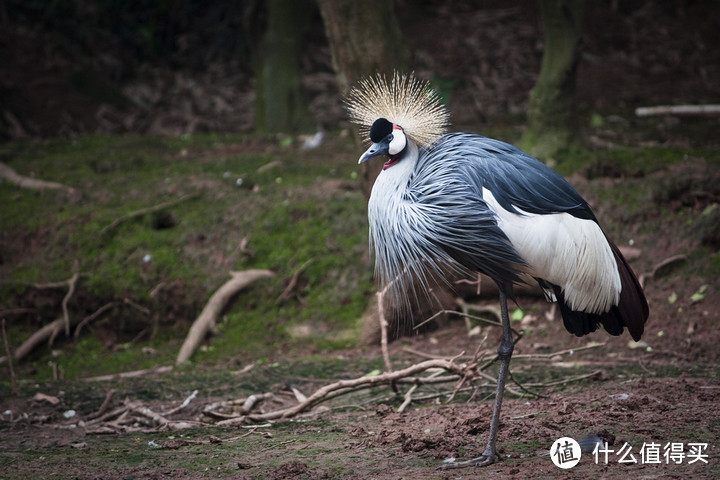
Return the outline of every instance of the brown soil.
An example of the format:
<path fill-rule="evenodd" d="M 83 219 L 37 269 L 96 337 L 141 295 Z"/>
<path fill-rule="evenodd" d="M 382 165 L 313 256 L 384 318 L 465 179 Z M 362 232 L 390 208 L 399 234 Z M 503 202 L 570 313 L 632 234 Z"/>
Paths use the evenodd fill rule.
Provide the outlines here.
<path fill-rule="evenodd" d="M 64 478 L 345 478 L 374 479 L 421 478 L 555 478 L 562 474 L 572 478 L 598 477 L 616 479 L 638 474 L 645 478 L 717 478 L 720 471 L 717 349 L 719 331 L 714 307 L 719 301 L 717 290 L 697 307 L 684 302 L 690 321 L 677 321 L 666 306 L 667 291 L 651 283 L 647 289 L 653 313 L 641 347 L 635 349 L 628 336 L 610 337 L 601 332 L 585 339 L 569 336 L 558 321 L 546 318 L 547 304 L 540 304 L 522 323 L 532 331 L 518 342 L 511 370 L 515 381 L 543 397 L 527 394 L 520 398 L 506 393 L 499 436 L 500 462 L 488 467 L 445 471 L 434 470 L 449 457 L 466 458 L 478 455 L 484 447 L 492 405 L 493 382 L 476 378 L 479 393 L 471 400 L 465 392 L 448 405 L 445 401 L 455 386 L 422 387 L 414 394 L 419 398 L 403 413 L 395 412 L 404 397 L 394 397 L 388 388 L 379 386 L 369 398 L 361 394 L 335 399 L 300 417 L 251 430 L 245 427 L 201 427 L 172 433 L 138 425 L 135 433 L 97 435 L 92 425 L 78 426 L 78 418 L 64 419 L 63 413 L 73 407 L 82 419 L 98 409 L 104 395 L 112 386 L 120 391 L 110 409 L 122 404 L 122 394 L 137 399 L 154 380 L 163 384 L 162 394 L 174 400 L 148 399 L 142 403 L 158 413 L 177 406 L 193 387 L 193 373 L 187 372 L 127 383 L 98 383 L 91 391 L 73 392 L 79 385 L 66 383 L 67 393 L 50 385 L 33 389 L 59 396 L 58 406 L 24 397 L 0 402 L 0 408 L 25 416 L 23 420 L 4 423 L 0 443 L 6 478 L 50 478 L 51 473 Z M 477 351 L 490 357 L 499 338 L 496 327 L 485 327 L 480 336 L 469 337 L 461 321 L 436 331 L 393 343 L 389 349 L 396 369 L 424 360 L 415 353 L 450 356 Z M 567 435 L 578 440 L 589 434 L 599 435 L 614 452 L 629 443 L 637 464 L 620 464 L 618 455 L 610 454 L 608 463 L 595 463 L 592 454 L 584 454 L 579 465 L 563 474 L 545 454 L 556 439 Z M 267 369 L 234 376 L 231 385 L 221 385 L 211 378 L 201 380 L 200 394 L 188 409 L 169 418 L 180 420 L 200 420 L 205 405 L 241 396 L 236 389 L 265 377 Z M 691 443 L 707 443 L 707 462 L 668 464 L 662 456 L 659 464 L 643 463 L 640 451 L 643 444 L 659 444 L 661 453 L 668 442 L 683 443 L 686 455 Z M 291 359 L 288 376 L 275 376 L 270 390 L 280 397 L 292 385 L 307 394 L 333 380 L 319 373 L 312 378 L 295 377 Z M 379 347 L 333 352 L 333 357 L 347 363 L 346 379 L 359 375 L 351 365 L 380 357 Z M 437 400 L 420 400 L 422 394 L 445 392 Z M 549 358 L 530 358 L 526 355 L 564 352 Z M 594 342 L 607 342 L 602 346 L 581 350 Z M 258 411 L 271 410 L 279 406 L 267 403 Z M 520 299 L 526 309 L 534 302 Z M 573 381 L 581 373 L 585 378 Z"/>

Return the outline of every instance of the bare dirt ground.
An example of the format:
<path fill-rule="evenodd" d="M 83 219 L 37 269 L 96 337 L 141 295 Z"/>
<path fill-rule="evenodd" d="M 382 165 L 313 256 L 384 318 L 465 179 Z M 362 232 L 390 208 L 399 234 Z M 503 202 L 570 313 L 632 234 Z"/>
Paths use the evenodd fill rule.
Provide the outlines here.
<path fill-rule="evenodd" d="M 337 398 L 291 420 L 272 422 L 248 422 L 232 426 L 208 426 L 209 418 L 202 412 L 208 404 L 243 397 L 239 392 L 263 383 L 286 404 L 295 401 L 289 390 L 296 388 L 307 395 L 340 375 L 323 377 L 317 364 L 314 378 L 303 377 L 304 366 L 290 362 L 284 370 L 260 366 L 219 379 L 208 372 L 186 372 L 119 382 L 91 382 L 91 387 L 75 384 L 38 389 L 60 399 L 56 406 L 38 397 L 2 401 L 2 408 L 26 417 L 9 423 L 6 413 L 1 437 L 3 478 L 316 478 L 396 479 L 401 478 L 555 478 L 562 474 L 570 478 L 627 478 L 628 474 L 651 478 L 717 478 L 720 471 L 718 452 L 720 429 L 717 395 L 720 388 L 716 359 L 717 331 L 706 320 L 697 326 L 702 335 L 674 335 L 673 321 L 655 308 L 646 335 L 648 346 L 629 348 L 627 337 L 611 338 L 601 333 L 591 338 L 606 345 L 585 349 L 592 340 L 569 337 L 558 322 L 539 317 L 531 320 L 533 332 L 520 339 L 512 367 L 513 379 L 529 391 L 543 395 L 506 396 L 499 438 L 501 461 L 483 469 L 435 470 L 446 458 L 475 456 L 483 449 L 492 407 L 492 380 L 477 379 L 478 393 L 473 400 L 461 392 L 451 404 L 445 403 L 455 384 L 421 386 L 414 394 L 416 399 L 404 413 L 396 412 L 409 385 L 400 385 L 401 395 L 395 397 L 388 387 Z M 187 408 L 167 417 L 175 421 L 205 421 L 206 425 L 175 431 L 156 426 L 136 412 L 136 421 L 123 433 L 121 428 L 101 430 L 90 419 L 111 387 L 118 390 L 107 412 L 132 400 L 158 413 L 177 407 L 196 385 L 201 393 Z M 393 344 L 389 350 L 396 369 L 424 360 L 417 353 L 447 356 L 478 350 L 478 336 L 469 337 L 461 321 L 437 331 Z M 600 435 L 615 453 L 628 444 L 636 463 L 623 464 L 614 452 L 596 462 L 592 454 L 584 454 L 580 464 L 564 474 L 546 456 L 552 442 L 565 435 L 579 440 L 588 434 Z M 381 356 L 378 347 L 336 352 L 334 357 L 346 372 L 345 378 L 357 376 L 355 368 Z M 663 455 L 667 443 L 682 443 L 686 458 L 679 463 L 667 462 Z M 643 444 L 659 448 L 659 463 L 649 463 L 640 453 Z M 691 463 L 690 443 L 707 444 L 706 457 Z M 485 327 L 488 337 L 481 349 L 491 356 L 498 329 Z M 258 413 L 279 407 L 268 400 L 257 408 Z M 649 288 L 652 307 L 659 304 L 656 290 Z M 77 416 L 66 419 L 64 414 L 74 408 Z M 544 358 L 532 355 L 561 352 Z"/>

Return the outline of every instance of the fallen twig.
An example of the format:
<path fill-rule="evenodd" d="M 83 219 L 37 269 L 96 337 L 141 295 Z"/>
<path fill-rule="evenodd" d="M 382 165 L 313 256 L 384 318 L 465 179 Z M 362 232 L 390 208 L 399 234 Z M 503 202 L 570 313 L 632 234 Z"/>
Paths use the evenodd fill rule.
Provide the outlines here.
<path fill-rule="evenodd" d="M 313 257 L 305 262 L 302 266 L 295 271 L 283 292 L 279 295 L 275 302 L 276 305 L 283 303 L 289 300 L 293 291 L 296 287 L 298 283 L 301 273 L 314 261 Z"/>
<path fill-rule="evenodd" d="M 225 442 L 229 442 L 237 440 L 243 438 L 252 434 L 256 433 L 256 432 L 260 426 L 252 426 L 252 428 L 247 432 L 241 435 L 229 438 L 224 440 Z"/>
<path fill-rule="evenodd" d="M 423 352 L 410 347 L 402 347 L 402 351 L 418 356 L 422 358 L 431 359 L 436 359 L 447 358 L 446 356 L 442 355 L 428 354 L 430 353 Z M 470 359 L 470 356 L 466 356 L 462 357 L 454 357 L 457 358 L 466 359 Z"/>
<path fill-rule="evenodd" d="M 217 422 L 217 425 L 222 426 L 227 426 L 236 425 L 236 424 L 245 422 L 248 416 L 242 415 L 238 416 L 230 416 Z"/>
<path fill-rule="evenodd" d="M 674 115 L 716 115 L 720 114 L 720 105 L 716 104 L 710 104 L 706 105 L 665 105 L 649 107 L 642 107 L 636 108 L 635 113 L 638 116 Z"/>
<path fill-rule="evenodd" d="M 116 391 L 115 389 L 110 389 L 107 393 L 105 398 L 98 411 L 94 413 L 87 416 L 87 420 L 92 420 L 103 416 L 109 407 L 111 401 Z"/>
<path fill-rule="evenodd" d="M 170 423 L 170 420 L 159 414 L 155 412 L 148 407 L 143 405 L 138 402 L 133 402 L 128 405 L 130 411 L 148 418 L 160 426 L 165 426 Z"/>
<path fill-rule="evenodd" d="M 405 409 L 411 403 L 412 399 L 412 395 L 418 387 L 418 385 L 413 385 L 405 394 L 403 403 L 398 407 L 397 411 L 398 413 L 402 413 Z"/>
<path fill-rule="evenodd" d="M 531 383 L 525 385 L 532 387 L 547 387 L 565 384 L 570 383 L 581 380 L 594 377 L 602 374 L 603 370 L 596 370 L 589 373 L 576 376 L 556 381 L 544 383 Z"/>
<path fill-rule="evenodd" d="M 73 336 L 78 339 L 82 328 L 97 318 L 103 313 L 107 310 L 117 305 L 117 302 L 109 302 L 101 307 L 92 314 L 86 317 L 78 323 Z"/>
<path fill-rule="evenodd" d="M 245 413 L 249 413 L 256 405 L 262 401 L 270 399 L 276 400 L 275 394 L 269 392 L 262 394 L 255 394 L 251 395 L 243 402 L 242 406 L 241 411 Z"/>
<path fill-rule="evenodd" d="M 240 405 L 240 409 L 241 413 L 247 413 L 263 400 L 269 400 L 280 401 L 273 393 L 269 392 L 261 394 L 253 394 L 245 398 L 217 402 L 204 406 L 204 412 L 213 415 L 218 414 L 224 418 L 232 417 L 239 415 L 220 414 L 215 409 L 222 408 L 231 408 Z"/>
<path fill-rule="evenodd" d="M 264 452 L 270 450 L 272 450 L 280 446 L 289 444 L 297 442 L 297 440 L 296 439 L 293 439 L 289 440 L 275 443 L 264 448 L 260 450 L 260 452 Z"/>
<path fill-rule="evenodd" d="M 665 276 L 672 271 L 686 263 L 687 263 L 687 256 L 683 254 L 677 254 L 669 257 L 654 265 L 650 274 L 650 278 L 657 278 Z"/>
<path fill-rule="evenodd" d="M 61 331 L 65 322 L 63 318 L 59 318 L 39 329 L 33 334 L 18 347 L 14 351 L 13 357 L 17 362 L 23 358 L 36 348 L 42 342 L 49 338 L 54 337 Z M 0 363 L 8 360 L 7 356 L 0 358 Z"/>
<path fill-rule="evenodd" d="M 196 426 L 208 426 L 202 422 L 190 420 L 169 420 L 166 415 L 157 413 L 149 407 L 138 401 L 131 401 L 125 398 L 124 405 L 110 412 L 101 415 L 97 418 L 91 419 L 87 422 L 88 426 L 97 426 L 86 430 L 86 434 L 101 434 L 117 432 L 128 432 L 170 430 L 179 430 Z M 100 411 L 108 404 L 113 392 L 112 390 L 107 396 Z M 138 428 L 138 424 L 144 425 Z"/>
<path fill-rule="evenodd" d="M 491 305 L 476 305 L 466 302 L 462 299 L 457 299 L 456 302 L 460 308 L 465 318 L 468 331 L 470 331 L 470 316 L 469 312 L 472 310 L 478 313 L 488 313 L 494 316 L 496 319 L 501 320 L 501 314 L 499 306 Z M 494 325 L 491 320 L 478 316 L 477 319 L 483 322 L 490 322 Z"/>
<path fill-rule="evenodd" d="M 41 180 L 24 176 L 19 174 L 13 169 L 0 161 L 0 178 L 3 178 L 20 187 L 23 188 L 38 190 L 54 189 L 65 190 L 71 193 L 76 192 L 76 189 L 56 182 Z"/>
<path fill-rule="evenodd" d="M 301 403 L 305 401 L 306 401 L 307 397 L 298 389 L 294 387 L 291 387 L 292 392 L 295 397 L 296 400 Z"/>
<path fill-rule="evenodd" d="M 514 383 L 524 392 L 537 398 L 545 398 L 545 396 L 536 392 L 532 391 L 523 384 L 514 378 L 512 371 L 508 370 L 508 374 L 513 383 Z M 522 396 L 521 392 L 517 392 L 518 396 Z M 507 390 L 507 385 L 506 388 Z"/>
<path fill-rule="evenodd" d="M 596 348 L 601 347 L 606 345 L 606 342 L 598 343 L 594 342 L 584 346 L 571 349 L 566 349 L 554 352 L 543 354 L 539 353 L 533 354 L 519 354 L 513 355 L 512 359 L 546 358 L 549 359 L 554 357 L 568 354 L 572 355 L 577 352 Z"/>
<path fill-rule="evenodd" d="M 70 335 L 70 321 L 68 309 L 67 305 L 70 299 L 74 293 L 79 275 L 78 273 L 74 273 L 71 278 L 67 281 L 68 285 L 68 291 L 62 301 L 61 305 L 63 313 L 64 324 L 65 330 L 65 334 L 68 338 Z M 50 343 L 52 345 L 54 339 L 51 336 Z"/>
<path fill-rule="evenodd" d="M 478 371 L 477 374 L 491 382 L 497 382 L 497 377 L 495 376 L 490 375 L 482 371 Z M 518 391 L 506 384 L 505 389 L 512 394 L 519 397 L 522 397 L 522 393 Z"/>
<path fill-rule="evenodd" d="M 248 422 L 266 422 L 271 420 L 286 419 L 307 411 L 321 403 L 358 390 L 381 385 L 410 384 L 397 411 L 402 413 L 411 403 L 442 397 L 450 401 L 460 392 L 472 392 L 470 400 L 484 389 L 494 386 L 496 378 L 482 371 L 492 362 L 479 363 L 484 361 L 479 346 L 471 362 L 460 364 L 454 363 L 463 353 L 452 359 L 430 359 L 403 369 L 377 375 L 338 381 L 321 387 L 307 397 L 296 389 L 289 395 L 297 400 L 297 404 L 262 413 L 251 413 L 263 399 L 279 401 L 272 392 L 251 395 L 245 398 L 223 401 L 205 406 L 203 414 L 216 420 L 213 424 L 219 426 L 237 425 Z M 125 400 L 121 406 L 109 412 L 108 409 L 115 391 L 111 390 L 107 394 L 103 404 L 97 412 L 88 416 L 86 434 L 104 434 L 120 432 L 152 432 L 162 430 L 178 430 L 195 426 L 207 426 L 211 424 L 198 420 L 170 419 L 170 415 L 176 414 L 197 398 L 198 390 L 193 391 L 179 406 L 160 412 L 139 401 Z M 581 380 L 599 375 L 601 371 L 597 370 L 590 373 L 547 383 L 522 385 L 513 379 L 521 391 L 506 385 L 508 392 L 518 396 L 528 393 L 537 396 L 542 395 L 529 391 L 527 387 L 547 387 Z M 104 380 L 135 377 L 149 373 L 170 371 L 173 367 L 161 367 L 153 369 L 137 371 L 85 380 Z M 421 385 L 457 381 L 452 391 L 433 392 L 425 395 L 418 395 Z M 270 424 L 243 426 L 251 431 L 226 440 L 211 436 L 209 442 L 214 443 L 236 440 L 252 434 L 259 428 Z M 573 350 L 569 349 L 540 356 L 555 356 L 583 349 L 596 348 L 600 344 L 593 344 Z M 478 377 L 489 380 L 480 384 L 468 385 L 468 381 Z M 179 448 L 186 443 L 167 445 L 167 448 Z M 230 408 L 234 413 L 221 413 L 224 408 Z M 65 424 L 55 428 L 71 428 Z M 426 376 L 418 376 L 422 372 L 427 372 Z M 530 354 L 524 358 L 533 358 Z"/>
<path fill-rule="evenodd" d="M 444 391 L 422 395 L 418 395 L 413 397 L 414 400 L 418 402 L 436 399 L 436 398 L 445 397 L 449 398 L 450 395 L 456 395 L 459 393 L 463 393 L 478 390 L 483 387 L 492 388 L 496 387 L 494 383 L 484 383 L 480 385 L 471 386 L 454 389 L 453 392 Z M 446 403 L 450 403 L 447 400 Z"/>
<path fill-rule="evenodd" d="M 87 422 L 88 425 L 92 425 L 101 423 L 105 422 L 110 419 L 121 416 L 121 415 L 126 414 L 128 410 L 127 406 L 121 406 L 111 411 L 100 414 L 100 416 L 90 419 Z"/>
<path fill-rule="evenodd" d="M 162 374 L 171 372 L 174 368 L 173 366 L 159 366 L 148 369 L 138 370 L 127 372 L 121 372 L 123 373 L 104 375 L 84 378 L 83 381 L 109 381 L 121 379 L 134 378 L 150 374 Z"/>
<path fill-rule="evenodd" d="M 203 412 L 206 415 L 220 420 L 217 425 L 232 425 L 244 422 L 248 413 L 258 404 L 262 401 L 267 400 L 272 400 L 279 401 L 273 393 L 269 392 L 262 394 L 255 394 L 251 395 L 245 399 L 235 400 L 227 402 L 216 403 L 206 406 Z M 241 404 L 239 415 L 235 413 L 228 414 L 217 411 L 217 408 L 230 407 Z"/>
<path fill-rule="evenodd" d="M 266 278 L 274 276 L 274 273 L 268 270 L 246 270 L 248 271 L 230 272 L 231 278 L 216 291 L 211 297 L 196 320 L 194 321 L 180 350 L 177 358 L 175 364 L 180 365 L 189 359 L 193 352 L 202 341 L 207 333 L 215 328 L 216 320 L 219 315 L 228 302 L 241 290 L 253 282 L 261 278 Z"/>
<path fill-rule="evenodd" d="M 385 318 L 383 300 L 384 302 L 384 297 L 387 287 L 386 288 L 376 293 L 378 306 L 378 318 L 380 326 L 381 338 L 381 349 L 386 370 L 386 372 L 392 372 L 392 367 L 389 355 L 388 346 L 388 337 L 387 333 L 388 323 Z"/>
<path fill-rule="evenodd" d="M 9 372 L 12 384 L 12 392 L 13 396 L 18 396 L 18 392 L 19 392 L 17 379 L 13 367 L 12 356 L 7 338 L 6 327 L 6 322 L 5 318 L 2 318 L 2 334 L 4 345 L 5 350 L 8 361 Z"/>
<path fill-rule="evenodd" d="M 467 320 L 472 319 L 485 324 L 495 326 L 502 326 L 502 323 L 467 313 L 467 311 L 460 312 L 452 310 L 441 310 L 412 328 L 417 329 L 419 328 L 441 315 L 450 314 L 458 316 L 461 316 Z M 499 308 L 488 306 L 484 307 L 475 307 L 474 310 L 485 311 L 495 314 L 497 311 L 497 318 L 500 318 Z"/>
<path fill-rule="evenodd" d="M 245 416 L 234 414 L 229 414 L 210 409 L 206 408 L 203 412 L 205 415 L 214 419 L 219 420 L 219 424 L 226 420 L 230 421 L 237 422 L 239 418 L 243 421 Z"/>
<path fill-rule="evenodd" d="M 198 393 L 198 390 L 194 390 L 180 405 L 166 412 L 164 412 L 164 416 L 168 416 L 178 412 L 190 404 L 190 402 L 196 398 Z"/>
<path fill-rule="evenodd" d="M 389 384 L 401 378 L 407 377 L 432 368 L 441 368 L 462 376 L 466 374 L 466 366 L 456 364 L 451 360 L 434 359 L 419 363 L 404 369 L 373 376 L 335 382 L 320 388 L 307 398 L 307 400 L 294 406 L 269 412 L 264 414 L 248 415 L 248 420 L 263 421 L 291 417 L 323 401 L 331 393 L 339 391 L 349 392 L 361 388 L 368 388 L 383 384 Z"/>
<path fill-rule="evenodd" d="M 13 358 L 18 362 L 32 351 L 41 343 L 47 339 L 49 344 L 52 345 L 57 335 L 64 329 L 68 337 L 72 324 L 72 320 L 69 314 L 68 303 L 74 293 L 78 279 L 80 278 L 81 274 L 75 273 L 68 280 L 44 284 L 31 284 L 35 289 L 50 289 L 63 288 L 67 287 L 68 290 L 61 303 L 62 313 L 61 317 L 46 325 L 33 334 L 14 351 Z M 0 357 L 0 363 L 8 361 L 8 357 Z"/>
<path fill-rule="evenodd" d="M 416 383 L 405 393 L 404 400 L 402 404 L 398 407 L 397 412 L 401 413 L 409 406 L 413 399 L 413 393 L 419 388 L 420 384 Z M 441 368 L 429 375 L 426 379 L 430 379 L 438 377 L 443 371 Z M 466 377 L 462 376 L 458 385 L 461 385 L 464 381 Z M 456 390 L 460 387 L 458 386 Z"/>
<path fill-rule="evenodd" d="M 100 234 L 103 235 L 114 229 L 122 223 L 129 220 L 151 213 L 157 212 L 195 198 L 199 196 L 201 192 L 194 192 L 194 193 L 183 195 L 182 197 L 169 201 L 158 204 L 154 206 L 145 208 L 131 212 L 120 217 L 115 220 L 100 231 Z"/>

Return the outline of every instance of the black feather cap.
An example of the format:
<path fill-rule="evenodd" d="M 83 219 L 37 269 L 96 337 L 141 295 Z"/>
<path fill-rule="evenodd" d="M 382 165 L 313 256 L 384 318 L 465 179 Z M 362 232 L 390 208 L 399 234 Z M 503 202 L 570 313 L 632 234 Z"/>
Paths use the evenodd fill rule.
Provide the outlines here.
<path fill-rule="evenodd" d="M 385 118 L 380 118 L 375 120 L 370 129 L 369 134 L 370 138 L 372 142 L 377 143 L 381 141 L 390 134 L 392 133 L 393 128 L 393 124 Z"/>

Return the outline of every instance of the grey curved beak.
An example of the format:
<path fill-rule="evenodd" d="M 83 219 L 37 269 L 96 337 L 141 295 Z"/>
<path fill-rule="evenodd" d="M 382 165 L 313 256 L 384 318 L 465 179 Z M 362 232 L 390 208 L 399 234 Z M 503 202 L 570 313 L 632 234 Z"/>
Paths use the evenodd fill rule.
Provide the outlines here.
<path fill-rule="evenodd" d="M 385 154 L 387 155 L 389 151 L 389 143 L 375 143 L 367 149 L 359 159 L 358 164 L 362 164 L 371 158 L 380 155 Z"/>

